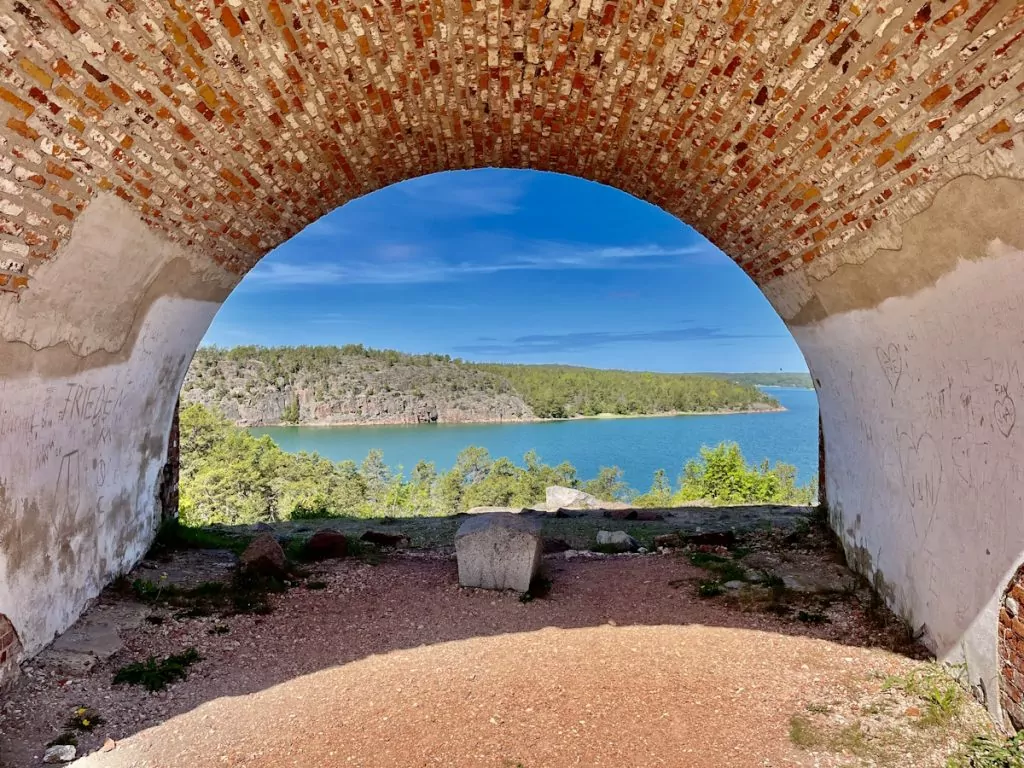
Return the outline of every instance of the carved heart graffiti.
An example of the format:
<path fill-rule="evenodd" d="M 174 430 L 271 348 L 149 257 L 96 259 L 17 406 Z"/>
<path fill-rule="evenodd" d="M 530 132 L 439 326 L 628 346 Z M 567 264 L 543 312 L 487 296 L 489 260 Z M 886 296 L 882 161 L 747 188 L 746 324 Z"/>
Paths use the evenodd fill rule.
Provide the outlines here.
<path fill-rule="evenodd" d="M 899 455 L 903 484 L 912 508 L 917 512 L 924 514 L 924 535 L 926 536 L 931 526 L 933 512 L 938 500 L 943 473 L 941 457 L 936 442 L 929 433 L 924 433 L 915 442 L 908 434 L 904 433 L 899 435 Z M 919 519 L 916 515 L 913 519 L 915 530 L 920 530 Z"/>
<path fill-rule="evenodd" d="M 903 363 L 900 351 L 898 347 L 895 343 L 890 343 L 886 348 L 876 347 L 876 354 L 881 367 L 893 391 L 895 391 L 901 377 L 903 368 Z"/>
<path fill-rule="evenodd" d="M 995 400 L 993 407 L 993 416 L 994 422 L 997 428 L 1004 437 L 1009 437 L 1015 425 L 1016 413 L 1014 400 L 1007 394 L 1004 394 Z"/>

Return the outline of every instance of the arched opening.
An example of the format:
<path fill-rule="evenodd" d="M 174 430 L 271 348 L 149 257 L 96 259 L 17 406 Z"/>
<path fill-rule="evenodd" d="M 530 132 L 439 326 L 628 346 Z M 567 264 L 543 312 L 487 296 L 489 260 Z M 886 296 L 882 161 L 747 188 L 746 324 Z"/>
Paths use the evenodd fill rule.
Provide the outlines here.
<path fill-rule="evenodd" d="M 660 471 L 657 499 L 721 503 L 693 487 L 684 492 L 677 478 L 703 447 L 735 442 L 759 473 L 762 460 L 784 464 L 763 472 L 767 484 L 756 497 L 735 495 L 733 502 L 811 503 L 817 467 L 817 403 L 803 359 L 784 324 L 753 283 L 731 260 L 678 220 L 612 188 L 546 172 L 479 170 L 434 175 L 389 187 L 342 207 L 270 254 L 241 283 L 221 309 L 185 379 L 180 400 L 188 423 L 217 413 L 292 452 L 305 451 L 348 464 L 346 504 L 325 506 L 324 515 L 402 516 L 413 513 L 461 512 L 473 507 L 543 504 L 524 483 L 498 483 L 486 496 L 449 484 L 442 506 L 437 487 L 467 448 L 483 449 L 491 459 L 536 465 L 536 478 L 564 476 L 560 483 L 599 488 L 598 499 L 656 505 L 649 489 Z M 269 522 L 313 513 L 292 508 L 305 474 L 253 506 L 228 500 L 216 466 L 206 466 L 201 480 L 193 471 L 214 446 L 203 439 L 203 453 L 183 458 L 182 518 L 187 524 Z M 389 508 L 362 509 L 360 464 L 381 451 L 391 485 Z M 333 495 L 326 480 L 318 492 L 308 487 L 300 495 L 325 499 Z M 393 429 L 423 423 L 441 425 L 436 429 Z M 797 386 L 760 390 L 753 382 Z M 407 486 L 421 461 L 416 488 Z M 664 418 L 689 412 L 705 418 Z"/>
<path fill-rule="evenodd" d="M 260 257 L 325 213 L 371 189 L 438 170 L 494 166 L 554 170 L 613 185 L 688 222 L 731 256 L 759 285 L 793 332 L 819 389 L 831 521 L 858 567 L 941 656 L 965 656 L 972 680 L 997 691 L 996 614 L 1007 572 L 1018 563 L 1024 533 L 1017 510 L 1024 491 L 1015 404 L 1022 391 L 1016 351 L 1022 311 L 1017 288 L 1024 251 L 1020 5 L 963 0 L 947 9 L 882 4 L 869 13 L 853 2 L 800 8 L 736 2 L 714 8 L 676 3 L 475 7 L 445 3 L 416 7 L 271 2 L 257 6 L 122 1 L 98 10 L 62 0 L 33 5 L 5 0 L 4 52 L 0 291 L 0 607 L 30 655 L 68 625 L 106 582 L 142 555 L 158 524 L 156 497 L 176 395 L 190 357 L 223 298 Z"/>

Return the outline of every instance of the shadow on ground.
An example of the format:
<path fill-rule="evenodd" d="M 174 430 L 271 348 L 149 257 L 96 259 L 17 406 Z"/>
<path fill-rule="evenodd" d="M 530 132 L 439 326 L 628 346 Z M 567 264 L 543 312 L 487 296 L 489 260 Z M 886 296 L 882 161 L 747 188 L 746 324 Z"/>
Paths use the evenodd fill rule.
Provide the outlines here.
<path fill-rule="evenodd" d="M 587 664 L 586 638 L 573 631 L 600 627 L 593 640 L 595 657 L 642 676 L 644 648 L 631 649 L 641 661 L 628 663 L 606 649 L 613 629 L 648 628 L 661 654 L 674 643 L 710 642 L 703 655 L 711 669 L 709 654 L 728 668 L 719 684 L 706 679 L 701 685 L 733 685 L 750 665 L 752 676 L 775 674 L 762 698 L 790 707 L 807 692 L 783 691 L 779 680 L 803 679 L 799 658 L 826 653 L 816 646 L 796 652 L 782 640 L 788 637 L 827 641 L 837 655 L 843 646 L 888 649 L 912 658 L 925 655 L 875 597 L 842 566 L 830 533 L 808 508 L 747 508 L 671 511 L 660 521 L 610 521 L 596 514 L 545 518 L 545 535 L 577 549 L 592 541 L 597 529 L 626 530 L 652 548 L 654 536 L 674 532 L 737 531 L 730 548 L 694 545 L 650 554 L 600 557 L 569 552 L 546 556 L 544 571 L 552 586 L 546 597 L 523 601 L 517 595 L 459 588 L 455 561 L 446 549 L 460 518 L 307 521 L 273 527 L 280 537 L 307 536 L 320 527 L 336 528 L 354 536 L 368 529 L 409 533 L 414 548 L 399 553 L 363 547 L 360 556 L 304 565 L 302 576 L 288 591 L 270 596 L 271 613 L 195 615 L 142 590 L 107 590 L 82 623 L 101 617 L 110 656 L 88 671 L 74 671 L 47 652 L 24 666 L 25 673 L 4 703 L 0 753 L 7 766 L 37 765 L 47 743 L 68 731 L 67 719 L 79 706 L 95 710 L 101 723 L 76 733 L 80 755 L 98 749 L 107 737 L 137 745 L 162 729 L 140 732 L 187 712 L 199 717 L 204 702 L 216 702 L 219 717 L 263 724 L 268 714 L 243 698 L 263 690 L 274 699 L 274 717 L 292 718 L 315 698 L 318 712 L 332 700 L 343 710 L 350 699 L 391 701 L 394 691 L 365 680 L 324 699 L 311 695 L 307 676 L 341 667 L 357 670 L 412 648 L 420 655 L 414 683 L 433 677 L 436 691 L 446 690 L 445 668 L 472 694 L 471 676 L 448 657 L 461 640 L 478 655 L 486 638 L 504 648 L 517 637 L 545 637 L 502 655 L 507 673 L 491 683 L 512 691 L 516 674 L 556 664 L 554 675 L 567 671 L 556 663 L 562 640 L 577 649 L 565 663 Z M 194 584 L 227 578 L 235 557 L 224 549 L 174 551 L 140 564 L 130 578 L 154 584 Z M 136 686 L 111 684 L 116 671 L 129 663 L 176 654 L 194 647 L 203 659 L 189 668 L 188 678 L 154 694 Z M 600 677 L 620 679 L 622 672 L 606 668 L 580 671 L 577 692 L 598 688 L 597 699 L 609 692 Z M 505 765 L 491 760 L 453 759 L 444 764 Z M 274 760 L 230 763 L 240 765 L 291 765 L 279 755 Z M 301 753 L 294 764 L 307 765 L 330 756 Z M 252 528 L 220 529 L 216 535 L 252 536 Z M 707 765 L 764 765 L 719 757 Z M 354 765 L 390 764 L 357 754 Z M 644 761 L 623 764 L 704 765 L 696 760 L 681 763 Z M 736 648 L 746 647 L 768 657 L 754 661 Z M 382 684 L 396 685 L 392 672 L 378 671 Z M 780 722 L 784 738 L 789 713 L 777 711 Z M 673 639 L 663 634 L 674 627 L 687 630 Z M 573 702 L 575 683 L 561 698 Z M 705 634 L 709 626 L 735 632 Z M 430 755 L 406 764 L 431 764 Z M 427 650 L 439 646 L 432 662 Z M 645 642 L 643 632 L 630 642 Z"/>

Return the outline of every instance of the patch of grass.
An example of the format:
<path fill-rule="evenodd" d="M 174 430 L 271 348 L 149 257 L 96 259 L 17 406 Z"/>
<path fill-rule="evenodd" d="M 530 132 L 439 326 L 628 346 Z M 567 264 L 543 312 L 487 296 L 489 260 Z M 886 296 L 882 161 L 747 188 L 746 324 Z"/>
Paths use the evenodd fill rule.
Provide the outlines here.
<path fill-rule="evenodd" d="M 1024 768 L 1024 730 L 1008 738 L 987 734 L 981 734 L 974 737 L 946 762 L 946 768 Z"/>
<path fill-rule="evenodd" d="M 266 594 L 273 592 L 281 592 L 287 589 L 288 583 L 277 578 L 254 576 L 237 572 L 231 582 L 207 581 L 190 588 L 183 588 L 170 585 L 161 588 L 149 581 L 139 580 L 132 582 L 130 589 L 143 602 L 168 606 L 180 609 L 173 615 L 176 620 L 204 617 L 219 614 L 249 613 L 266 614 L 273 609 Z M 161 616 L 146 617 L 150 623 L 158 624 L 164 622 Z"/>
<path fill-rule="evenodd" d="M 959 684 L 944 667 L 937 663 L 918 667 L 905 675 L 888 677 L 883 683 L 882 690 L 886 691 L 896 689 L 921 700 L 925 708 L 924 713 L 918 722 L 923 727 L 943 726 L 961 713 L 965 699 L 965 693 Z"/>
<path fill-rule="evenodd" d="M 196 648 L 189 648 L 181 653 L 168 656 L 161 660 L 151 656 L 146 661 L 130 664 L 118 670 L 113 679 L 113 684 L 130 684 L 143 686 L 150 691 L 162 690 L 169 684 L 186 678 L 188 673 L 188 667 L 202 659 Z"/>
<path fill-rule="evenodd" d="M 89 731 L 100 725 L 104 724 L 105 720 L 96 710 L 90 707 L 80 706 L 75 709 L 73 714 L 66 723 L 66 728 L 74 730 Z"/>
<path fill-rule="evenodd" d="M 747 573 L 745 568 L 730 558 L 700 551 L 691 553 L 689 557 L 691 564 L 715 573 L 721 582 L 736 581 L 747 581 Z"/>
<path fill-rule="evenodd" d="M 301 537 L 289 537 L 283 547 L 283 550 L 287 559 L 292 562 L 301 562 L 306 560 L 306 546 L 308 539 Z"/>
<path fill-rule="evenodd" d="M 692 564 L 698 567 L 705 568 L 720 565 L 728 561 L 726 557 L 708 552 L 696 551 L 690 553 L 688 557 Z"/>
<path fill-rule="evenodd" d="M 804 749 L 813 749 L 821 746 L 823 739 L 821 733 L 808 718 L 798 715 L 793 715 L 790 720 L 790 727 L 789 734 L 791 742 L 795 745 Z"/>
<path fill-rule="evenodd" d="M 808 718 L 801 715 L 793 715 L 790 720 L 790 739 L 793 744 L 803 749 L 811 751 L 824 751 L 838 753 L 848 753 L 861 758 L 874 757 L 877 753 L 870 743 L 859 721 L 840 727 L 818 726 Z"/>
<path fill-rule="evenodd" d="M 765 570 L 761 572 L 762 578 L 761 585 L 771 591 L 773 602 L 780 602 L 786 595 L 788 591 L 783 578 L 774 573 Z"/>
<path fill-rule="evenodd" d="M 724 591 L 721 581 L 715 580 L 704 580 L 699 583 L 697 593 L 700 598 L 705 599 L 721 595 Z"/>
<path fill-rule="evenodd" d="M 360 559 L 370 565 L 378 565 L 385 561 L 385 555 L 377 546 L 353 537 L 348 542 L 348 557 L 352 557 Z"/>
<path fill-rule="evenodd" d="M 810 518 L 806 517 L 802 517 L 797 519 L 791 531 L 783 537 L 783 542 L 787 544 L 796 544 L 802 542 L 808 537 L 812 530 L 812 522 Z"/>
<path fill-rule="evenodd" d="M 236 554 L 241 554 L 255 536 L 251 534 L 232 535 L 205 528 L 195 528 L 183 525 L 176 518 L 167 521 L 161 526 L 148 556 L 157 557 L 169 551 L 176 551 L 192 549 L 224 549 L 232 551 Z"/>

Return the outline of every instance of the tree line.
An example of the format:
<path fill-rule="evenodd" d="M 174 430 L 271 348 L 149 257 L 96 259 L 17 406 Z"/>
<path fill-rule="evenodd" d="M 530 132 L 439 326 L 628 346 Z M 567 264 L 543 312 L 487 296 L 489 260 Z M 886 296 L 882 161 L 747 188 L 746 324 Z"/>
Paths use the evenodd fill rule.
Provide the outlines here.
<path fill-rule="evenodd" d="M 561 418 L 604 414 L 625 415 L 641 415 L 657 413 L 747 410 L 757 406 L 778 408 L 778 403 L 752 385 L 712 376 L 692 374 L 674 374 L 595 369 L 560 365 L 475 364 L 477 368 L 504 377 L 541 418 Z"/>
<path fill-rule="evenodd" d="M 283 407 L 274 411 L 283 423 L 302 423 L 304 412 L 331 410 L 344 397 L 364 398 L 388 392 L 393 399 L 405 398 L 425 406 L 477 402 L 482 416 L 500 416 L 495 412 L 511 396 L 521 399 L 525 418 L 532 414 L 539 418 L 564 418 L 608 414 L 625 416 L 680 412 L 713 412 L 777 408 L 778 402 L 748 381 L 731 380 L 728 375 L 676 374 L 606 370 L 559 365 L 528 365 L 472 363 L 442 355 L 413 355 L 352 344 L 340 346 L 200 348 L 191 364 L 182 393 L 186 402 L 200 401 L 230 411 L 224 406 L 233 399 L 250 403 L 286 398 Z"/>
<path fill-rule="evenodd" d="M 359 465 L 352 461 L 334 462 L 315 453 L 287 453 L 267 436 L 257 438 L 201 404 L 191 404 L 180 411 L 180 518 L 185 525 L 236 524 L 344 516 L 358 517 L 451 515 L 484 505 L 522 507 L 543 503 L 547 486 L 556 485 L 579 488 L 603 500 L 628 501 L 637 506 L 663 507 L 700 500 L 713 504 L 763 503 L 812 504 L 816 481 L 798 487 L 795 468 L 785 464 L 749 466 L 735 443 L 702 449 L 700 456 L 687 462 L 674 487 L 663 470 L 658 470 L 648 491 L 638 495 L 629 488 L 619 467 L 603 467 L 595 478 L 581 480 L 572 464 L 545 465 L 533 450 L 525 454 L 520 465 L 504 457 L 494 458 L 482 447 L 470 446 L 460 453 L 453 468 L 440 472 L 433 462 L 419 461 L 407 477 L 402 469 L 387 466 L 380 451 L 373 449 Z"/>

